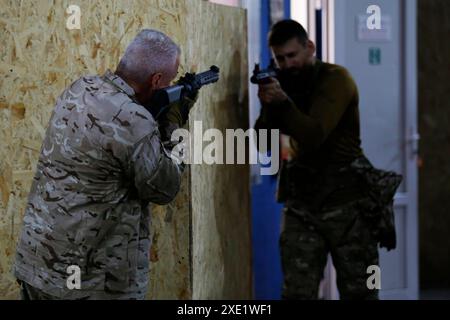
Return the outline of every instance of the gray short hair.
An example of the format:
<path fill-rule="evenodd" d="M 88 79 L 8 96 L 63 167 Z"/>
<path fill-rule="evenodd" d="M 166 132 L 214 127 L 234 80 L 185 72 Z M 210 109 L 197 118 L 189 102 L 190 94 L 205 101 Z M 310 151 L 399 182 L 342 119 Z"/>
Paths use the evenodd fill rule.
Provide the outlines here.
<path fill-rule="evenodd" d="M 127 48 L 121 60 L 117 69 L 120 73 L 129 79 L 138 83 L 141 83 L 147 80 L 149 76 L 157 72 L 166 73 L 172 68 L 181 51 L 179 47 L 173 40 L 163 33 L 159 31 L 150 29 L 141 30 Z"/>

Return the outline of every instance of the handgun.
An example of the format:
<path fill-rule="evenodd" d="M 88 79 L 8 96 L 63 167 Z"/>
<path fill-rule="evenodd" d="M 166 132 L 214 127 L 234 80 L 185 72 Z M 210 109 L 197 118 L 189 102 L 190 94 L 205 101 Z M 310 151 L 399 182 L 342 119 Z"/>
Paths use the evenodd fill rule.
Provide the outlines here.
<path fill-rule="evenodd" d="M 277 78 L 279 74 L 280 71 L 276 66 L 274 59 L 271 59 L 271 61 L 267 69 L 265 69 L 261 70 L 260 65 L 261 64 L 255 64 L 255 67 L 253 71 L 253 75 L 251 78 L 251 83 L 256 84 L 266 84 L 270 82 L 269 78 Z"/>

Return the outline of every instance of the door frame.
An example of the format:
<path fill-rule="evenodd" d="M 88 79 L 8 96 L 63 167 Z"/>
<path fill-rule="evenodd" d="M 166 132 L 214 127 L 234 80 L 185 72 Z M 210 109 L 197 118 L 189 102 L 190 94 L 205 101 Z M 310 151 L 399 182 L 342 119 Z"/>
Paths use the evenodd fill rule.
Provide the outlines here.
<path fill-rule="evenodd" d="M 393 299 L 417 300 L 419 297 L 419 268 L 418 251 L 419 245 L 418 234 L 418 145 L 420 137 L 418 133 L 418 74 L 417 51 L 417 0 L 400 0 L 401 14 L 401 34 L 403 35 L 402 52 L 404 59 L 404 63 L 402 66 L 402 105 L 404 117 L 404 150 L 406 170 L 406 192 L 402 192 L 397 194 L 394 200 L 394 208 L 404 208 L 408 211 L 407 220 L 405 227 L 407 231 L 405 235 L 406 255 L 406 259 L 405 263 L 406 269 L 406 287 L 403 289 L 380 291 L 380 298 L 388 300 Z"/>
<path fill-rule="evenodd" d="M 392 290 L 380 290 L 380 299 L 390 300 L 395 299 L 416 300 L 419 296 L 418 265 L 418 172 L 417 162 L 418 158 L 418 129 L 417 70 L 417 0 L 399 0 L 400 6 L 400 29 L 401 37 L 400 50 L 404 62 L 401 68 L 401 94 L 400 92 L 402 114 L 404 115 L 402 124 L 404 137 L 403 149 L 405 172 L 405 191 L 397 193 L 394 199 L 394 209 L 403 208 L 407 211 L 405 229 L 405 252 L 406 258 L 404 262 L 405 268 L 405 288 Z M 334 3 L 335 28 L 339 28 L 339 25 L 344 25 L 345 13 L 344 0 L 339 0 Z M 343 60 L 346 54 L 344 46 L 335 47 L 336 61 Z"/>

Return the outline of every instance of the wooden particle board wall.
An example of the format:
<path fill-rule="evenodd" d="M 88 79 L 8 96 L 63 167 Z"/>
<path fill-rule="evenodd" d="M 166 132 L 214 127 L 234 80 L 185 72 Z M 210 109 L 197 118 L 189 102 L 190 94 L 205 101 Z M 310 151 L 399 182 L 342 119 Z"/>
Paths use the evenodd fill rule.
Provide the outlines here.
<path fill-rule="evenodd" d="M 193 248 L 193 299 L 241 299 L 251 297 L 250 229 L 249 176 L 249 165 L 193 165 L 191 168 Z M 204 105 L 212 106 L 204 109 L 200 107 L 193 110 L 190 121 L 191 128 L 194 121 L 202 120 L 203 130 L 212 128 L 219 129 L 224 137 L 227 129 L 248 128 L 248 72 L 246 38 L 246 21 L 242 10 L 226 7 L 205 5 L 196 14 L 187 16 L 192 26 L 189 38 L 196 38 L 194 42 L 212 44 L 200 48 L 199 56 L 209 56 L 208 62 L 227 61 L 221 68 L 222 79 L 216 88 L 210 90 L 208 96 L 204 95 L 210 102 Z M 200 17 L 202 21 L 215 16 L 215 22 L 219 27 L 211 28 L 206 24 L 196 24 L 192 22 Z M 228 152 L 236 151 L 225 149 L 223 156 Z"/>
<path fill-rule="evenodd" d="M 142 28 L 158 29 L 172 37 L 182 48 L 180 75 L 187 71 L 202 71 L 214 63 L 221 68 L 221 80 L 215 85 L 203 89 L 191 116 L 190 125 L 196 120 L 202 120 L 205 128 L 215 127 L 221 130 L 248 126 L 246 24 L 245 10 L 212 4 L 201 0 L 144 0 L 122 1 L 40 0 L 28 1 L 0 0 L 0 141 L 0 299 L 18 299 L 18 288 L 10 271 L 14 257 L 16 241 L 21 229 L 24 208 L 48 120 L 57 97 L 69 83 L 86 74 L 101 74 L 108 69 L 114 70 L 126 46 Z M 152 208 L 152 223 L 151 276 L 148 299 L 232 298 L 249 298 L 251 294 L 249 166 L 191 165 L 184 174 L 182 190 L 175 201 L 168 206 Z M 72 4 L 80 7 L 80 30 L 70 30 L 65 27 L 70 14 L 65 11 Z"/>

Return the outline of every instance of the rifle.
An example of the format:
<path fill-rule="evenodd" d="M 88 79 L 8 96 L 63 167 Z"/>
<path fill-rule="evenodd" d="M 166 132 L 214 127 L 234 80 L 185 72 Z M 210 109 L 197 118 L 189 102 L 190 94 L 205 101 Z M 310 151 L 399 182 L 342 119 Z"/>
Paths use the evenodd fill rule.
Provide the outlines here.
<path fill-rule="evenodd" d="M 253 75 L 251 78 L 251 83 L 256 84 L 266 84 L 269 82 L 269 78 L 277 78 L 279 75 L 280 71 L 276 66 L 274 59 L 271 59 L 271 61 L 267 69 L 265 69 L 261 70 L 260 65 L 261 64 L 255 64 L 255 67 L 253 71 Z"/>
<path fill-rule="evenodd" d="M 193 99 L 200 88 L 206 85 L 218 82 L 220 69 L 216 66 L 212 65 L 209 70 L 198 74 L 192 73 L 186 73 L 185 76 L 181 77 L 177 84 L 169 87 L 158 90 L 154 93 L 150 107 L 147 108 L 154 118 L 156 120 L 166 111 L 171 104 L 181 101 L 186 97 Z"/>

